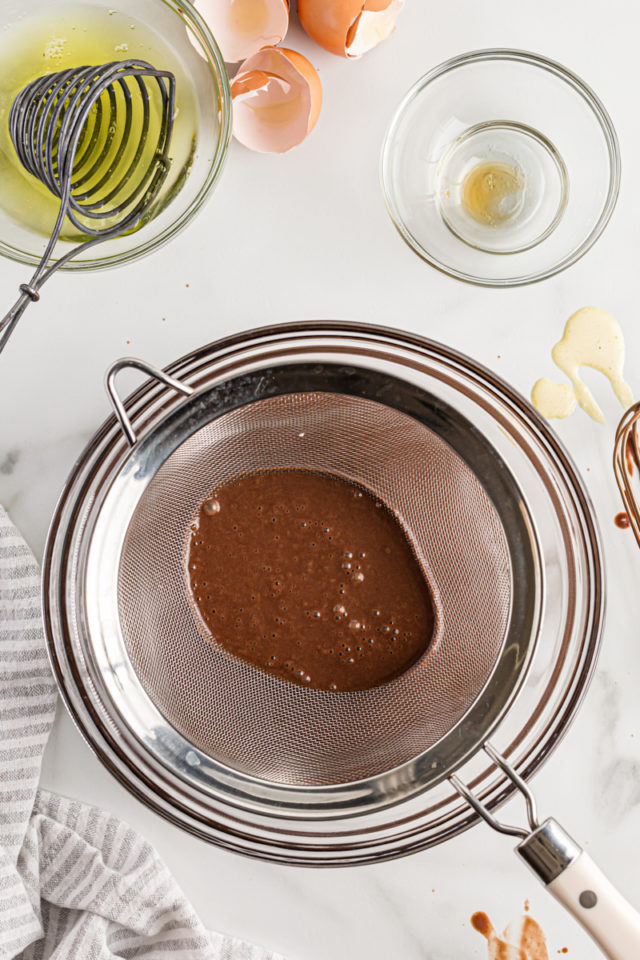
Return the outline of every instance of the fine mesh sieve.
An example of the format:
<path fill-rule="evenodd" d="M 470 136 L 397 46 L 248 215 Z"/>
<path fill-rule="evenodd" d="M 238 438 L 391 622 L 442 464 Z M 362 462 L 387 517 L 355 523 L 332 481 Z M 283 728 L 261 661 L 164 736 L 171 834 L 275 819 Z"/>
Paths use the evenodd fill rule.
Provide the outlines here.
<path fill-rule="evenodd" d="M 130 358 L 112 365 L 107 384 L 116 415 L 99 429 L 71 471 L 53 520 L 44 560 L 44 615 L 51 659 L 64 700 L 84 735 L 109 770 L 144 803 L 189 831 L 232 850 L 287 863 L 323 865 L 374 862 L 441 842 L 474 823 L 477 800 L 460 800 L 461 785 L 468 784 L 488 811 L 509 796 L 514 770 L 527 780 L 559 741 L 577 707 L 593 669 L 602 621 L 602 574 L 596 526 L 580 479 L 554 434 L 510 385 L 450 348 L 407 333 L 356 323 L 293 324 L 251 331 L 200 348 L 162 371 Z M 462 606 L 486 617 L 483 635 L 454 636 L 445 594 L 453 583 L 436 583 L 439 620 L 437 641 L 413 675 L 365 695 L 325 694 L 343 714 L 317 716 L 304 706 L 289 716 L 279 681 L 259 672 L 239 679 L 249 699 L 234 703 L 219 677 L 247 669 L 200 636 L 186 598 L 184 557 L 186 526 L 216 478 L 198 478 L 190 465 L 215 464 L 220 476 L 288 459 L 301 464 L 301 432 L 322 443 L 323 457 L 311 466 L 365 478 L 368 488 L 393 487 L 392 502 L 431 577 L 441 554 L 431 556 L 430 534 L 445 549 L 456 577 L 476 555 L 479 568 Z M 498 534 L 482 548 L 499 569 L 506 556 L 506 625 L 488 635 L 483 556 L 472 536 L 479 509 L 487 505 Z M 443 682 L 462 697 L 446 717 L 435 708 L 451 705 L 429 681 L 432 672 L 457 645 L 460 656 L 450 658 Z M 115 388 L 115 378 L 129 366 L 150 377 L 124 404 Z M 246 429 L 258 460 L 233 462 Z M 482 749 L 488 739 L 511 765 L 497 769 Z M 149 539 L 133 554 L 142 514 L 148 517 Z M 359 446 L 339 440 L 348 425 L 367 440 Z M 427 498 L 436 515 L 423 514 L 424 532 L 414 519 Z M 306 429 L 285 430 L 290 415 L 305 418 Z M 285 694 L 324 698 L 318 691 L 285 688 Z M 180 628 L 172 637 L 160 629 L 169 615 Z M 207 684 L 191 668 L 206 656 Z M 448 495 L 440 501 L 428 486 L 430 478 Z M 414 439 L 428 454 L 405 455 Z M 382 724 L 374 699 L 386 696 Z M 159 485 L 173 474 L 171 497 Z M 322 720 L 325 730 L 315 741 L 311 734 Z M 342 707 L 348 700 L 357 705 L 350 717 Z M 123 577 L 128 563 L 138 581 Z M 169 509 L 182 510 L 180 525 Z M 255 737 L 265 749 L 256 757 Z M 338 733 L 345 755 L 337 754 Z"/>
<path fill-rule="evenodd" d="M 530 538 L 517 485 L 471 424 L 421 391 L 375 371 L 326 365 L 274 367 L 226 385 L 199 403 L 207 408 L 206 422 L 179 443 L 147 480 L 127 523 L 119 561 L 117 588 L 119 625 L 133 670 L 155 707 L 186 740 L 217 761 L 253 778 L 293 786 L 338 784 L 372 777 L 421 755 L 454 730 L 485 687 L 503 652 L 515 609 L 515 627 L 531 637 L 535 584 Z M 381 687 L 351 694 L 299 688 L 234 658 L 204 634 L 190 602 L 186 578 L 186 541 L 197 505 L 217 485 L 248 472 L 288 467 L 324 472 L 366 487 L 387 504 L 403 525 L 434 594 L 437 617 L 436 638 L 423 658 L 403 676 Z"/>

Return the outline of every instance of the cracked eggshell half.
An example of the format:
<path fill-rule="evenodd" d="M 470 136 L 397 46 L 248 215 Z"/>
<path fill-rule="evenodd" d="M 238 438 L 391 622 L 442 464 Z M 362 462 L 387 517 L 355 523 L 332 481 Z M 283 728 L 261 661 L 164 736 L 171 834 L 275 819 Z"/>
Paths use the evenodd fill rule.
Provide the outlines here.
<path fill-rule="evenodd" d="M 395 28 L 395 21 L 404 4 L 404 0 L 343 0 L 298 0 L 297 9 L 301 24 L 310 37 L 322 47 L 337 55 L 350 58 L 360 57 L 390 35 Z"/>
<path fill-rule="evenodd" d="M 231 84 L 233 103 L 233 131 L 235 138 L 251 149 L 261 152 L 284 153 L 302 142 L 312 130 L 318 118 L 322 102 L 322 90 L 319 76 L 312 64 L 301 54 L 285 48 L 268 48 L 260 51 L 242 64 Z"/>
<path fill-rule="evenodd" d="M 251 56 L 264 47 L 278 44 L 286 35 L 289 23 L 289 0 L 195 0 L 194 4 L 211 30 L 226 63 L 235 63 Z"/>

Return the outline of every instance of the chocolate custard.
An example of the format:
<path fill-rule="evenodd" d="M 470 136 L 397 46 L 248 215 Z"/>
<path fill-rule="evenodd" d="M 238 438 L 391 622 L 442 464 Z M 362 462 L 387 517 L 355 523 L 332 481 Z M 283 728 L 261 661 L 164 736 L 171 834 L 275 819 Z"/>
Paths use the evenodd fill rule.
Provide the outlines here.
<path fill-rule="evenodd" d="M 400 676 L 425 654 L 434 634 L 435 615 L 431 592 L 403 529 L 391 511 L 365 490 L 330 475 L 290 469 L 250 474 L 218 487 L 201 505 L 192 527 L 188 550 L 188 577 L 193 600 L 213 640 L 234 656 L 273 675 L 309 688 L 336 691 L 352 691 L 372 688 Z"/>

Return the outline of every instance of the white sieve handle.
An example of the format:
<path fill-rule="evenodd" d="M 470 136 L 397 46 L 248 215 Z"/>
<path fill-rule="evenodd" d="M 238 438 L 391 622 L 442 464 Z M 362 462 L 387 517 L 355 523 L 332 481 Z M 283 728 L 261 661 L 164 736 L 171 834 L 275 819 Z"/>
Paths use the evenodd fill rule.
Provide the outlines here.
<path fill-rule="evenodd" d="M 640 955 L 640 915 L 604 875 L 591 858 L 569 835 L 556 820 L 549 819 L 534 830 L 516 847 L 516 851 L 544 884 L 551 895 L 569 911 L 595 941 L 609 960 L 637 960 Z"/>
<path fill-rule="evenodd" d="M 602 872 L 587 853 L 581 851 L 578 856 L 557 878 L 547 885 L 547 890 L 573 915 L 599 946 L 605 956 L 613 960 L 637 960 L 640 956 L 640 915 L 619 892 Z"/>
<path fill-rule="evenodd" d="M 457 791 L 492 828 L 502 833 L 522 838 L 515 850 L 557 901 L 566 908 L 591 936 L 609 960 L 640 960 L 640 915 L 615 888 L 586 853 L 555 820 L 550 818 L 540 824 L 537 817 L 535 798 L 525 781 L 501 754 L 489 743 L 485 743 L 484 749 L 494 762 L 507 776 L 525 798 L 529 829 L 505 823 L 499 820 L 454 773 L 448 778 Z"/>
<path fill-rule="evenodd" d="M 122 358 L 111 365 L 107 371 L 105 379 L 105 387 L 113 407 L 115 415 L 130 445 L 136 444 L 137 438 L 124 404 L 116 390 L 115 381 L 117 374 L 122 370 L 127 368 L 136 369 L 165 384 L 185 396 L 191 396 L 194 392 L 193 388 L 172 377 L 164 371 L 136 358 Z"/>

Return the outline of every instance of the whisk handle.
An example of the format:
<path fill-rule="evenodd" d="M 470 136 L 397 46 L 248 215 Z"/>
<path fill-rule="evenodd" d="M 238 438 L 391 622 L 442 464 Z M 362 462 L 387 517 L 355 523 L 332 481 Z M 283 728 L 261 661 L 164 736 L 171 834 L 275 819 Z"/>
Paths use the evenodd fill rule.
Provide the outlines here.
<path fill-rule="evenodd" d="M 36 288 L 27 284 L 22 284 L 20 288 L 21 292 L 21 296 L 0 322 L 0 353 L 2 352 L 8 341 L 19 320 L 29 304 L 29 303 L 37 301 L 40 297 Z"/>

